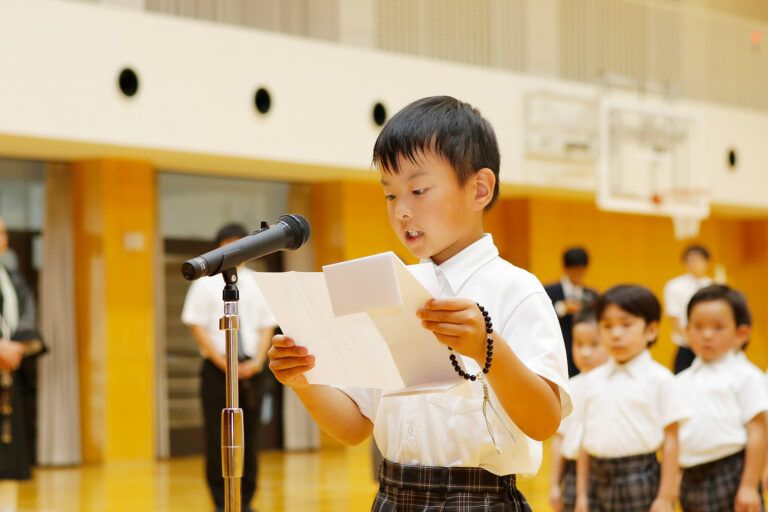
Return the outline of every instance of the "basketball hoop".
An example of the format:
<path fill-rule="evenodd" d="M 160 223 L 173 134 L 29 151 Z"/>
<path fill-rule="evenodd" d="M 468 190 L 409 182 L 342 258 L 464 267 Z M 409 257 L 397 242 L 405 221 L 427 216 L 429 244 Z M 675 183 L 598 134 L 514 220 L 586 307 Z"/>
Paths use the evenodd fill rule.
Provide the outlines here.
<path fill-rule="evenodd" d="M 675 237 L 679 240 L 698 236 L 701 221 L 710 215 L 710 180 L 701 161 L 703 141 L 701 122 L 697 117 L 676 108 L 662 108 L 645 105 L 630 104 L 612 99 L 601 101 L 601 149 L 596 200 L 599 207 L 604 210 L 670 217 L 673 221 Z"/>
<path fill-rule="evenodd" d="M 688 215 L 674 215 L 672 216 L 674 231 L 674 235 L 677 240 L 684 240 L 694 238 L 699 235 L 702 218 Z"/>

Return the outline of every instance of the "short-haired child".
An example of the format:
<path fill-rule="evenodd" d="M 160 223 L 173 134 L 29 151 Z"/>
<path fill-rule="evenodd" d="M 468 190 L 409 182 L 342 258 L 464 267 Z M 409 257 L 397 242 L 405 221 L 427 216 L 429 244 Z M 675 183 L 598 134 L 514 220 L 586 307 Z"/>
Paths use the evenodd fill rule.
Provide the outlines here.
<path fill-rule="evenodd" d="M 550 505 L 557 511 L 569 512 L 574 510 L 576 498 L 576 462 L 581 441 L 581 424 L 576 420 L 576 415 L 572 414 L 561 422 L 558 432 L 551 440 Z M 580 401 L 580 387 L 585 375 L 608 360 L 608 354 L 600 341 L 594 308 L 588 307 L 578 312 L 573 318 L 572 337 L 572 354 L 573 360 L 580 373 L 568 380 L 572 398 L 575 404 Z"/>
<path fill-rule="evenodd" d="M 686 416 L 677 392 L 673 375 L 667 368 L 653 360 L 648 348 L 657 340 L 661 310 L 658 300 L 649 289 L 636 285 L 619 285 L 611 288 L 598 298 L 595 305 L 601 341 L 611 356 L 608 362 L 588 374 L 584 380 L 581 403 L 576 405 L 579 419 L 583 426 L 582 444 L 577 465 L 577 511 L 625 512 L 632 511 L 672 511 L 677 488 L 677 423 Z M 656 452 L 662 450 L 662 463 L 658 461 Z"/>
<path fill-rule="evenodd" d="M 691 366 L 676 377 L 690 413 L 690 418 L 681 423 L 679 431 L 679 462 L 683 470 L 680 492 L 680 502 L 684 512 L 700 512 L 728 510 L 755 512 L 762 510 L 763 504 L 759 483 L 765 457 L 766 437 L 764 413 L 768 408 L 768 396 L 761 372 L 741 363 L 733 351 L 734 346 L 744 342 L 749 330 L 748 310 L 743 295 L 725 285 L 711 285 L 696 292 L 687 307 L 688 323 L 686 329 L 690 347 L 696 356 Z"/>
<path fill-rule="evenodd" d="M 423 327 L 433 332 L 437 341 L 445 345 L 445 365 L 453 364 L 464 382 L 458 388 L 442 392 L 397 395 L 371 389 L 309 385 L 305 373 L 314 366 L 314 359 L 300 341 L 277 335 L 270 351 L 270 368 L 280 382 L 293 388 L 315 420 L 327 433 L 348 444 L 358 444 L 373 434 L 385 458 L 379 473 L 380 487 L 372 508 L 376 512 L 392 511 L 461 510 L 525 511 L 531 508 L 516 487 L 516 474 L 536 474 L 542 458 L 541 440 L 551 437 L 571 406 L 567 386 L 567 360 L 557 319 L 543 287 L 535 277 L 501 259 L 490 235 L 483 233 L 483 213 L 498 196 L 499 152 L 494 130 L 476 109 L 451 97 L 428 97 L 408 105 L 388 121 L 374 145 L 374 162 L 379 170 L 390 226 L 413 255 L 433 264 L 442 293 L 418 311 Z M 485 388 L 500 416 L 483 414 Z M 493 325 L 489 329 L 478 303 L 483 306 Z"/>

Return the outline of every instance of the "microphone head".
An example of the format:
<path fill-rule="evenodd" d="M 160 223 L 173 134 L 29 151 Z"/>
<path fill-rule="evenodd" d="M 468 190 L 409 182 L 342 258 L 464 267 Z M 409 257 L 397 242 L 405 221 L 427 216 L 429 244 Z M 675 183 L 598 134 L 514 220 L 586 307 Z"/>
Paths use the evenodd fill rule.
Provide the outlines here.
<path fill-rule="evenodd" d="M 285 248 L 287 249 L 293 250 L 297 249 L 309 239 L 311 230 L 310 225 L 306 218 L 300 215 L 290 214 L 292 215 L 284 215 L 280 217 L 279 221 L 285 224 L 291 240 L 291 244 Z"/>
<path fill-rule="evenodd" d="M 185 279 L 191 281 L 203 276 L 207 275 L 208 269 L 207 262 L 202 257 L 197 257 L 185 262 L 182 266 L 182 273 Z"/>

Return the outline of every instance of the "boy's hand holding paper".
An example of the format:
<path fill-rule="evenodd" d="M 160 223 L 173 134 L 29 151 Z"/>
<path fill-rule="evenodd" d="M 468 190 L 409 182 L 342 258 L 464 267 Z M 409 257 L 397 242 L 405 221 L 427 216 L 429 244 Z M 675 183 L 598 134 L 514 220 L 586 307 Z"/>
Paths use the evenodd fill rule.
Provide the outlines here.
<path fill-rule="evenodd" d="M 422 321 L 422 326 L 433 332 L 439 342 L 449 347 L 455 351 L 473 359 L 482 367 L 486 356 L 486 340 L 487 336 L 485 320 L 476 303 L 467 299 L 452 298 L 448 299 L 432 299 L 426 302 L 425 306 L 417 311 L 417 315 Z"/>

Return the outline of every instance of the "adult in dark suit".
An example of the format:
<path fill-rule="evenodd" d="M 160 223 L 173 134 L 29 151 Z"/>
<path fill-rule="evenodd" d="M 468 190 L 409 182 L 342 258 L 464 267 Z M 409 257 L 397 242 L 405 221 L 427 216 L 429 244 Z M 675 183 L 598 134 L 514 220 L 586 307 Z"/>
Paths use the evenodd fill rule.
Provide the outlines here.
<path fill-rule="evenodd" d="M 30 408 L 34 397 L 36 382 L 31 377 L 33 368 L 29 363 L 45 350 L 37 325 L 36 311 L 33 293 L 20 274 L 0 264 L 0 510 L 15 510 L 18 492 L 18 481 L 31 479 L 31 467 L 34 462 L 32 452 L 32 440 L 29 436 L 33 429 L 28 423 L 32 417 Z M 0 257 L 8 247 L 8 238 L 4 223 L 0 218 Z"/>
<path fill-rule="evenodd" d="M 584 286 L 584 279 L 588 265 L 588 254 L 586 250 L 580 247 L 573 247 L 566 250 L 563 255 L 564 274 L 559 282 L 544 287 L 552 302 L 558 317 L 565 345 L 568 362 L 569 376 L 573 376 L 579 373 L 573 361 L 571 350 L 572 344 L 572 335 L 573 315 L 578 312 L 586 305 L 592 304 L 598 296 L 596 291 Z"/>

